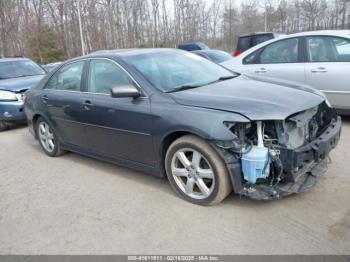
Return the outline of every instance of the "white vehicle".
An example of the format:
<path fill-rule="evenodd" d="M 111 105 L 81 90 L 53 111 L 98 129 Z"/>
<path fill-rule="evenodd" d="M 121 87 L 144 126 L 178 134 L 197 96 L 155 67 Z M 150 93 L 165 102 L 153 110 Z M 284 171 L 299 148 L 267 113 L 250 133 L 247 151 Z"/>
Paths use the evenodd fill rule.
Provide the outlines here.
<path fill-rule="evenodd" d="M 309 85 L 325 93 L 331 104 L 341 112 L 346 113 L 350 113 L 350 30 L 334 30 L 330 31 L 318 31 L 298 33 L 279 37 L 279 38 L 270 40 L 245 51 L 239 56 L 232 60 L 222 63 L 222 65 L 234 71 L 246 74 L 270 77 L 294 81 Z"/>

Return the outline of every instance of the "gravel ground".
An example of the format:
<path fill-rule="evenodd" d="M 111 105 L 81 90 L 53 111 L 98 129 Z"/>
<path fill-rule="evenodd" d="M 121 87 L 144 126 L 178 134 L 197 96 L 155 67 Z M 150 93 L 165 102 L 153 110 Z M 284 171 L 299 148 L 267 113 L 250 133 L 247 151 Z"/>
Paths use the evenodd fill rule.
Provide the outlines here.
<path fill-rule="evenodd" d="M 166 180 L 150 176 L 124 168 L 71 153 L 58 158 L 47 157 L 25 127 L 21 127 L 0 133 L 0 254 L 7 254 L 350 254 L 350 118 L 344 118 L 342 138 L 337 148 L 331 154 L 333 162 L 328 171 L 328 175 L 319 179 L 319 183 L 312 191 L 271 202 L 261 202 L 244 199 L 231 195 L 222 204 L 212 207 L 201 207 L 183 201 L 174 194 Z"/>

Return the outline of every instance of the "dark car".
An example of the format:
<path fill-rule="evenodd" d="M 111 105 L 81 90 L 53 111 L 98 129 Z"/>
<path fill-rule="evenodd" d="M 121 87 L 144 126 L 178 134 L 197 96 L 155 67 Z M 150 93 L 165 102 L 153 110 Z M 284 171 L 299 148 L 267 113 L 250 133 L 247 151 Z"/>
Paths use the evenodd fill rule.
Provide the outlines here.
<path fill-rule="evenodd" d="M 257 199 L 274 199 L 307 190 L 315 185 L 317 175 L 324 174 L 328 154 L 336 145 L 340 137 L 341 121 L 320 92 L 310 88 L 277 83 L 236 74 L 214 63 L 189 52 L 173 49 L 141 49 L 131 51 L 102 53 L 81 57 L 65 62 L 36 87 L 26 92 L 25 111 L 31 132 L 38 140 L 44 152 L 50 156 L 58 156 L 67 150 L 132 168 L 158 176 L 167 176 L 174 190 L 183 198 L 197 204 L 217 204 L 231 192 Z"/>
<path fill-rule="evenodd" d="M 209 49 L 209 47 L 203 43 L 201 42 L 192 42 L 190 43 L 186 43 L 180 44 L 176 47 L 179 49 L 180 49 L 188 51 L 201 50 L 205 50 Z"/>
<path fill-rule="evenodd" d="M 230 60 L 234 58 L 228 53 L 220 50 L 210 49 L 208 50 L 200 50 L 192 51 L 192 53 L 194 53 L 209 60 L 219 64 Z"/>
<path fill-rule="evenodd" d="M 254 33 L 243 35 L 239 37 L 237 45 L 236 50 L 233 55 L 235 56 L 239 56 L 240 54 L 254 46 L 274 38 L 276 38 L 282 35 L 283 34 L 278 33 L 268 32 L 256 32 L 258 33 Z"/>
<path fill-rule="evenodd" d="M 0 61 L 0 131 L 5 130 L 10 125 L 16 122 L 22 122 L 26 120 L 23 110 L 23 102 L 22 97 L 25 91 L 38 83 L 42 79 L 46 72 L 37 64 L 31 60 L 26 58 L 2 58 Z"/>

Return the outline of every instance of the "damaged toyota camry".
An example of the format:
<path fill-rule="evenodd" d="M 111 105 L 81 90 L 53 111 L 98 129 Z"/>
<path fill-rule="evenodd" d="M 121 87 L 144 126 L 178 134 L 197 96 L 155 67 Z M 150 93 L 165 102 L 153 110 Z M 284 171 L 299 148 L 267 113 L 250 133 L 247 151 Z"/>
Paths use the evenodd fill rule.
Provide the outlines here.
<path fill-rule="evenodd" d="M 25 111 L 31 132 L 39 142 L 44 152 L 50 156 L 57 156 L 67 151 L 71 151 L 135 169 L 158 176 L 167 177 L 174 191 L 184 199 L 196 204 L 211 205 L 220 203 L 230 192 L 258 200 L 270 200 L 309 190 L 316 184 L 317 177 L 326 173 L 329 154 L 339 141 L 341 130 L 341 120 L 322 93 L 308 87 L 266 79 L 259 79 L 237 74 L 203 58 L 181 50 L 165 49 L 106 50 L 67 61 L 55 69 L 36 87 L 25 93 Z"/>

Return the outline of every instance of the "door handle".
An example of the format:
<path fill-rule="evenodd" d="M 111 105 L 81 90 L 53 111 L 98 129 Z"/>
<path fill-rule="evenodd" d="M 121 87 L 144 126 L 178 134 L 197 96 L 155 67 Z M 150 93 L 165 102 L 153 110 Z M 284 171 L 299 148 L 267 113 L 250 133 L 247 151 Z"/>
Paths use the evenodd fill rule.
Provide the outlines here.
<path fill-rule="evenodd" d="M 319 68 L 311 69 L 312 74 L 313 73 L 324 73 L 328 72 L 326 68 L 324 67 L 317 67 Z"/>
<path fill-rule="evenodd" d="M 90 100 L 87 100 L 83 102 L 83 106 L 85 110 L 90 110 L 92 105 L 92 104 Z"/>
<path fill-rule="evenodd" d="M 42 102 L 46 104 L 48 100 L 48 96 L 47 95 L 43 95 L 41 96 Z"/>
<path fill-rule="evenodd" d="M 254 71 L 256 73 L 266 73 L 267 72 L 266 68 L 261 68 Z"/>

